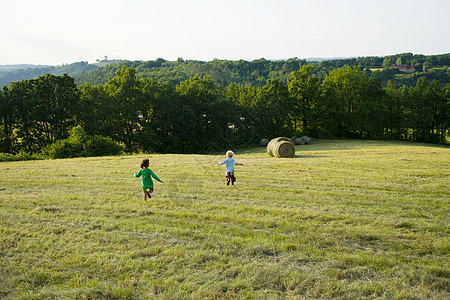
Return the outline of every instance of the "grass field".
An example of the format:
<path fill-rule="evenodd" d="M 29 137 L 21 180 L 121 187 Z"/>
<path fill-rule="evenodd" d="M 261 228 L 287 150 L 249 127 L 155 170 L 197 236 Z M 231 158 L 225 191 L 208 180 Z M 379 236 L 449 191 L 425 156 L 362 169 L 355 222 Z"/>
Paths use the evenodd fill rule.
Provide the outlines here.
<path fill-rule="evenodd" d="M 236 186 L 225 186 L 224 166 L 216 166 L 225 155 L 160 155 L 87 158 L 0 163 L 0 298 L 13 299 L 338 299 L 450 299 L 450 293 L 450 147 L 404 142 L 325 140 L 312 145 L 296 147 L 296 159 L 270 158 L 262 147 L 236 152 L 235 160 L 245 164 L 236 168 Z M 144 157 L 150 158 L 151 167 L 165 183 L 156 183 L 152 200 L 143 202 L 139 179 L 131 177 Z"/>

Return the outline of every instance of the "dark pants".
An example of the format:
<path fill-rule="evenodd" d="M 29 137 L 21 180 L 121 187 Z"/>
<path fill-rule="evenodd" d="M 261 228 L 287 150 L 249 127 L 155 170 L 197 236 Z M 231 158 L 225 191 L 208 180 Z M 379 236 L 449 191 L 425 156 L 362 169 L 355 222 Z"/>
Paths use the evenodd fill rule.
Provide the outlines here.
<path fill-rule="evenodd" d="M 234 175 L 234 172 L 228 172 L 227 171 L 226 176 L 227 181 L 231 181 L 233 184 L 236 180 L 236 179 Z"/>

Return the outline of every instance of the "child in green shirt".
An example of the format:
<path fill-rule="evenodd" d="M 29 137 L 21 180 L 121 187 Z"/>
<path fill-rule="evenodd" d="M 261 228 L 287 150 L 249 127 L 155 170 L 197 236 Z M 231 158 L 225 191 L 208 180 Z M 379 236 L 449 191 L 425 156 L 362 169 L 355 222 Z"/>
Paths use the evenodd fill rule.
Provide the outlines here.
<path fill-rule="evenodd" d="M 142 174 L 142 186 L 144 193 L 144 199 L 146 202 L 147 198 L 151 198 L 151 193 L 154 191 L 153 186 L 153 182 L 152 177 L 156 179 L 158 181 L 162 183 L 163 181 L 162 182 L 150 168 L 149 170 L 149 161 L 148 159 L 144 159 L 141 164 L 141 168 L 139 172 L 134 174 L 133 176 L 137 178 L 141 176 Z"/>

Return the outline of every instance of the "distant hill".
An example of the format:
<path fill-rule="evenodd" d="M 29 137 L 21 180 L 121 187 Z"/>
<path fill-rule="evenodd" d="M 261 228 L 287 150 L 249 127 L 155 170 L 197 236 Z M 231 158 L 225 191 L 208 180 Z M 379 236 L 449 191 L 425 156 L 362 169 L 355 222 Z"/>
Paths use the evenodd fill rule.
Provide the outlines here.
<path fill-rule="evenodd" d="M 88 62 L 76 62 L 78 63 L 74 63 L 61 66 L 53 69 L 51 73 L 55 75 L 60 75 L 67 74 L 72 77 L 76 77 L 81 75 L 86 72 L 97 69 L 99 67 L 93 64 L 89 64 Z"/>
<path fill-rule="evenodd" d="M 225 60 L 215 59 L 210 61 L 184 60 L 180 58 L 176 61 L 169 61 L 159 58 L 153 61 L 122 61 L 111 63 L 102 63 L 90 64 L 86 62 L 78 62 L 66 65 L 58 66 L 30 65 L 14 65 L 0 66 L 0 87 L 7 85 L 12 81 L 19 81 L 23 79 L 31 79 L 49 73 L 56 75 L 67 74 L 75 79 L 76 84 L 80 85 L 85 83 L 89 83 L 94 85 L 106 83 L 110 77 L 114 77 L 117 70 L 123 67 L 131 67 L 135 69 L 137 78 L 150 78 L 160 82 L 169 82 L 175 85 L 196 75 L 203 76 L 210 76 L 212 80 L 225 87 L 231 84 L 235 84 L 247 86 L 264 86 L 269 79 L 278 79 L 285 83 L 293 71 L 297 71 L 304 65 L 311 65 L 315 66 L 314 76 L 323 79 L 331 70 L 345 66 L 355 66 L 365 70 L 368 76 L 380 78 L 384 87 L 390 79 L 400 86 L 414 86 L 420 77 L 426 77 L 427 81 L 438 80 L 442 86 L 450 82 L 450 53 L 435 55 L 424 55 L 408 53 L 403 53 L 382 57 L 332 58 L 310 58 L 304 59 L 294 58 L 279 60 L 268 60 L 264 58 L 249 61 L 243 60 Z M 397 69 L 392 69 L 390 66 L 397 63 L 415 67 L 416 73 L 404 73 Z"/>
<path fill-rule="evenodd" d="M 18 70 L 35 69 L 49 68 L 54 66 L 46 65 L 42 65 L 24 64 L 13 64 L 11 65 L 0 65 L 0 73 L 1 71 L 5 71 L 9 72 Z"/>
<path fill-rule="evenodd" d="M 107 83 L 108 78 L 114 77 L 117 70 L 123 67 L 135 68 L 137 78 L 150 78 L 160 82 L 169 82 L 175 85 L 196 75 L 208 76 L 214 81 L 225 87 L 231 84 L 235 84 L 247 86 L 264 86 L 269 79 L 278 79 L 285 83 L 293 71 L 297 71 L 304 65 L 312 65 L 316 67 L 313 75 L 323 80 L 331 70 L 347 66 L 358 67 L 366 71 L 367 76 L 380 78 L 382 86 L 386 86 L 389 80 L 394 81 L 397 86 L 414 86 L 420 77 L 425 77 L 427 81 L 438 80 L 442 86 L 450 82 L 450 54 L 433 55 L 429 56 L 405 53 L 383 57 L 365 57 L 319 60 L 309 61 L 305 59 L 293 58 L 282 60 L 268 60 L 263 58 L 250 61 L 241 60 L 235 61 L 215 59 L 207 62 L 203 61 L 187 60 L 167 61 L 161 58 L 154 61 L 128 61 L 107 65 L 83 74 L 74 79 L 77 84 L 89 83 L 95 85 Z M 401 61 L 402 64 L 415 66 L 416 73 L 408 73 L 402 72 L 398 69 L 392 69 L 390 65 Z"/>
<path fill-rule="evenodd" d="M 6 65 L 0 66 L 0 87 L 7 85 L 12 81 L 19 81 L 23 79 L 33 79 L 48 73 L 56 75 L 60 75 L 67 74 L 72 77 L 80 76 L 84 73 L 98 68 L 98 66 L 91 64 L 87 62 L 78 62 L 74 63 L 60 66 L 30 65 Z"/>
<path fill-rule="evenodd" d="M 349 57 L 341 57 L 327 58 L 315 57 L 312 57 L 304 59 L 309 62 L 319 62 L 323 61 L 336 60 L 349 59 Z"/>
<path fill-rule="evenodd" d="M 5 85 L 9 85 L 10 83 L 11 82 L 16 81 L 20 81 L 24 79 L 32 79 L 50 72 L 56 67 L 49 66 L 51 67 L 35 68 L 21 69 L 17 69 L 9 72 L 5 71 L 0 71 L 0 86 L 2 87 Z"/>

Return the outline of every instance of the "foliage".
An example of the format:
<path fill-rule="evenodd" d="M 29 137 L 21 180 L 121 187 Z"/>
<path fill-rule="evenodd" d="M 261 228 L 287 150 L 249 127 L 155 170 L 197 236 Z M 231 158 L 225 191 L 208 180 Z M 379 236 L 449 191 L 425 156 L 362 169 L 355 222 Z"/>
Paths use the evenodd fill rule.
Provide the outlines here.
<path fill-rule="evenodd" d="M 67 64 L 57 67 L 50 72 L 52 74 L 57 76 L 66 74 L 72 77 L 76 77 L 81 75 L 92 70 L 99 68 L 95 65 L 90 64 L 87 62 L 82 61 L 80 62 L 73 63 L 71 64 Z"/>
<path fill-rule="evenodd" d="M 342 68 L 331 71 L 322 84 L 325 101 L 323 115 L 326 123 L 324 127 L 332 134 L 339 136 L 366 138 L 378 138 L 382 136 L 382 130 L 384 125 L 382 121 L 384 109 L 383 108 L 383 102 L 384 98 L 381 86 L 375 79 L 369 79 L 359 68 L 346 66 Z"/>
<path fill-rule="evenodd" d="M 116 71 L 116 77 L 110 79 L 105 86 L 105 90 L 111 101 L 114 108 L 113 112 L 113 116 L 110 120 L 113 126 L 120 129 L 122 134 L 118 134 L 115 139 L 125 144 L 127 152 L 132 152 L 135 135 L 137 127 L 138 112 L 137 108 L 142 107 L 144 99 L 143 96 L 143 92 L 139 82 L 136 78 L 134 68 L 122 68 Z"/>
<path fill-rule="evenodd" d="M 232 61 L 215 59 L 209 62 L 180 59 L 176 61 L 167 61 L 161 58 L 154 61 L 129 61 L 105 66 L 89 72 L 84 73 L 76 78 L 77 84 L 90 83 L 94 85 L 105 84 L 109 78 L 114 77 L 115 72 L 123 67 L 135 69 L 137 78 L 148 78 L 162 82 L 168 81 L 172 84 L 176 85 L 198 74 L 200 77 L 208 76 L 215 82 L 225 87 L 233 84 L 247 86 L 264 86 L 268 80 L 278 79 L 285 84 L 293 71 L 298 71 L 303 65 L 315 66 L 313 74 L 322 81 L 330 71 L 347 66 L 361 68 L 370 77 L 380 77 L 385 88 L 388 80 L 394 80 L 398 86 L 406 85 L 410 87 L 414 86 L 419 77 L 425 77 L 430 81 L 437 79 L 443 86 L 450 82 L 448 72 L 441 69 L 450 66 L 450 54 L 433 55 L 429 56 L 421 55 L 415 55 L 411 53 L 404 53 L 385 57 L 364 57 L 329 60 L 318 62 L 302 60 L 295 57 L 285 60 L 267 60 L 263 58 L 251 61 Z M 417 71 L 415 74 L 405 74 L 389 67 L 399 59 L 407 65 L 414 65 Z M 373 73 L 370 68 L 378 68 Z M 424 63 L 427 67 L 423 68 Z"/>
<path fill-rule="evenodd" d="M 0 65 L 0 72 L 6 72 L 18 70 L 34 69 L 39 68 L 49 68 L 52 66 L 48 65 L 42 65 L 24 64 L 14 64 L 10 65 Z"/>
<path fill-rule="evenodd" d="M 128 61 L 116 64 L 111 64 L 84 74 L 76 78 L 78 84 L 90 83 L 95 85 L 100 84 L 105 84 L 109 78 L 113 77 L 116 71 L 124 67 L 135 69 L 137 78 L 148 78 L 163 82 L 169 81 L 172 85 L 177 85 L 186 80 L 198 74 L 202 77 L 209 77 L 215 82 L 225 87 L 233 83 L 238 84 L 256 86 L 261 86 L 265 84 L 268 79 L 273 79 L 277 78 L 285 82 L 291 72 L 296 70 L 307 62 L 297 58 L 292 58 L 287 60 L 271 61 L 262 58 L 257 60 L 249 61 L 242 60 L 236 61 L 220 60 L 216 59 L 209 62 L 187 60 L 167 61 L 161 58 L 154 61 L 140 62 L 136 61 L 134 62 Z"/>
<path fill-rule="evenodd" d="M 52 74 L 57 76 L 61 76 L 65 74 L 72 77 L 80 76 L 85 73 L 98 68 L 96 65 L 89 64 L 88 62 L 76 62 L 76 63 L 61 65 L 63 66 L 33 66 L 23 65 L 23 68 L 16 69 L 9 71 L 6 69 L 0 69 L 0 87 L 5 85 L 9 85 L 11 81 L 18 81 L 30 79 L 34 79 L 40 76 L 47 74 Z"/>
<path fill-rule="evenodd" d="M 117 155 L 122 153 L 123 149 L 124 148 L 110 138 L 96 135 L 92 136 L 88 136 L 80 126 L 77 126 L 72 129 L 68 138 L 63 140 L 59 140 L 54 143 L 43 148 L 42 153 L 47 156 L 53 159 L 83 157 L 105 156 L 112 155 Z"/>
<path fill-rule="evenodd" d="M 23 151 L 16 154 L 4 153 L 0 153 L 0 162 L 13 161 L 18 161 L 37 160 L 44 159 L 44 157 L 42 155 L 38 154 L 31 154 Z"/>
<path fill-rule="evenodd" d="M 321 105 L 320 87 L 319 78 L 313 77 L 313 73 L 316 67 L 308 66 L 303 66 L 299 71 L 293 72 L 291 77 L 288 80 L 288 87 L 290 96 L 293 98 L 294 104 L 292 115 L 295 122 L 300 121 L 302 130 L 303 133 L 311 135 L 312 134 L 316 135 L 321 129 L 319 125 L 321 116 L 320 115 L 320 110 L 319 106 Z M 294 125 L 296 129 L 298 125 Z"/>
<path fill-rule="evenodd" d="M 449 84 L 444 87 L 437 81 L 428 82 L 425 77 L 420 77 L 414 87 L 396 87 L 394 81 L 388 81 L 387 88 L 382 88 L 382 78 L 372 76 L 361 68 L 347 66 L 332 70 L 321 80 L 317 75 L 315 66 L 304 65 L 299 70 L 292 73 L 286 84 L 278 78 L 267 80 L 263 86 L 246 86 L 232 83 L 226 88 L 214 81 L 211 77 L 193 76 L 175 86 L 169 82 L 160 82 L 152 79 L 138 78 L 136 69 L 123 67 L 105 84 L 76 86 L 73 78 L 66 75 L 56 76 L 50 74 L 34 79 L 12 82 L 10 87 L 4 87 L 0 94 L 0 152 L 15 153 L 22 151 L 37 153 L 46 146 L 59 142 L 59 147 L 70 153 L 80 151 L 70 148 L 74 145 L 65 140 L 74 126 L 82 126 L 90 136 L 105 136 L 125 146 L 125 152 L 194 153 L 208 153 L 226 150 L 230 147 L 243 147 L 257 143 L 261 138 L 292 137 L 325 133 L 330 137 L 347 137 L 369 139 L 401 139 L 437 143 L 446 143 L 449 135 Z M 258 61 L 263 67 L 268 61 Z M 166 61 L 158 61 L 158 65 L 163 65 Z"/>
<path fill-rule="evenodd" d="M 76 125 L 75 117 L 78 112 L 79 106 L 79 97 L 77 87 L 75 86 L 73 78 L 66 75 L 58 76 L 47 74 L 47 75 L 26 81 L 12 82 L 9 88 L 4 87 L 0 105 L 1 118 L 3 130 L 2 143 L 3 152 L 13 153 L 23 150 L 29 152 L 37 152 L 43 147 L 53 142 L 67 137 L 69 129 Z"/>
<path fill-rule="evenodd" d="M 49 67 L 37 68 L 30 68 L 18 70 L 9 71 L 9 72 L 4 71 L 0 72 L 0 86 L 9 85 L 11 81 L 12 82 L 14 81 L 18 81 L 35 78 L 51 72 L 55 68 L 50 66 Z"/>
<path fill-rule="evenodd" d="M 17 81 L 31 79 L 50 73 L 57 76 L 66 74 L 74 78 L 77 85 L 88 83 L 93 85 L 106 84 L 109 78 L 113 78 L 118 70 L 124 67 L 135 69 L 137 79 L 145 78 L 163 82 L 169 81 L 174 86 L 198 74 L 202 77 L 207 76 L 224 87 L 234 84 L 249 86 L 264 86 L 267 80 L 278 79 L 286 83 L 292 72 L 297 71 L 304 65 L 315 66 L 314 75 L 322 80 L 331 70 L 348 66 L 361 68 L 371 76 L 382 77 L 382 87 L 386 87 L 388 80 L 394 80 L 398 86 L 406 85 L 410 87 L 414 86 L 418 77 L 426 77 L 428 81 L 437 80 L 444 86 L 450 82 L 448 71 L 441 71 L 446 67 L 450 67 L 450 54 L 430 55 L 424 55 L 408 53 L 402 53 L 384 57 L 367 57 L 347 58 L 319 61 L 308 61 L 294 57 L 286 60 L 267 60 L 263 58 L 251 61 L 240 60 L 232 61 L 215 59 L 210 62 L 190 60 L 184 60 L 180 58 L 176 61 L 167 61 L 161 58 L 154 61 L 129 61 L 107 64 L 101 67 L 83 61 L 54 67 L 46 66 L 40 66 L 32 68 L 24 65 L 24 69 L 8 71 L 8 68 L 0 69 L 0 86 L 9 85 L 11 81 Z M 417 72 L 413 74 L 403 74 L 397 70 L 389 68 L 398 60 L 405 64 L 415 66 Z M 369 70 L 374 68 L 378 70 L 373 72 Z"/>

